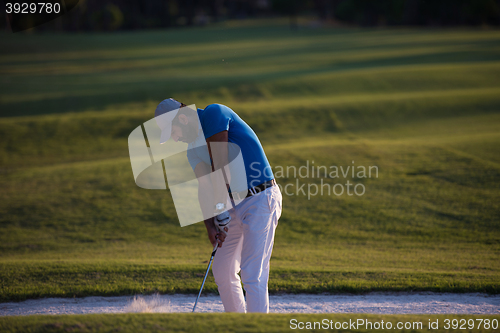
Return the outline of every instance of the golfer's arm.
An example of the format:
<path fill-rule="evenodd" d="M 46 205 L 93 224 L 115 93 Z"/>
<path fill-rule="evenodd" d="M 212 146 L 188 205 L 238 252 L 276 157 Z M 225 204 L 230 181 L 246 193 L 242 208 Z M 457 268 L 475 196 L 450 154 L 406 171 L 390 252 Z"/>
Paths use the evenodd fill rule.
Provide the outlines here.
<path fill-rule="evenodd" d="M 208 176 L 211 172 L 210 166 L 202 161 L 197 164 L 194 170 L 196 177 L 198 181 L 198 198 L 203 215 L 205 220 L 213 215 L 212 200 L 208 198 L 210 198 L 213 191 L 211 183 L 210 176 Z"/>
<path fill-rule="evenodd" d="M 212 136 L 206 139 L 209 148 L 209 152 L 212 162 L 212 171 L 215 171 L 220 169 L 226 174 L 227 184 L 221 172 L 213 172 L 211 173 L 211 177 L 214 193 L 213 203 L 226 203 L 228 185 L 230 182 L 230 174 L 225 172 L 224 168 L 228 163 L 228 131 L 227 130 L 215 134 Z"/>
<path fill-rule="evenodd" d="M 203 162 L 199 162 L 196 166 L 194 170 L 196 176 L 198 181 L 198 197 L 201 209 L 203 214 L 204 220 L 205 225 L 207 229 L 216 230 L 215 226 L 213 222 L 213 214 L 214 210 L 211 195 L 213 191 L 210 177 L 205 177 L 211 173 L 211 169 L 209 165 Z"/>

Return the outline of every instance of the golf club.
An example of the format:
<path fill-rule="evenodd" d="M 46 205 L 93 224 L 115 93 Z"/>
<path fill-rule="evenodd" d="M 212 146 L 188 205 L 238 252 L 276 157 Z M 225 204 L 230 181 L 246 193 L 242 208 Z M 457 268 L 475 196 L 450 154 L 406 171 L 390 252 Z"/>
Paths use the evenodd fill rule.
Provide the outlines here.
<path fill-rule="evenodd" d="M 193 312 L 195 311 L 197 304 L 198 301 L 204 286 L 204 284 L 205 282 L 212 263 L 213 259 L 218 248 L 218 243 L 216 239 L 216 245 L 215 245 L 213 250 L 211 256 L 202 284 L 198 295 L 192 311 Z"/>

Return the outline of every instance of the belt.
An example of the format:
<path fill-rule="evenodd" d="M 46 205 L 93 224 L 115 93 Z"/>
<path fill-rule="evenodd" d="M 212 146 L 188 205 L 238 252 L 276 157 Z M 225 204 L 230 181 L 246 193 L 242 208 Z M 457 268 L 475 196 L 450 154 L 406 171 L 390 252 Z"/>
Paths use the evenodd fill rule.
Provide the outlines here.
<path fill-rule="evenodd" d="M 229 193 L 229 195 L 234 201 L 234 199 L 241 200 L 243 199 L 257 194 L 272 186 L 277 185 L 275 178 L 271 180 L 267 181 L 249 189 L 247 195 L 243 198 L 237 193 L 231 194 L 233 193 Z"/>

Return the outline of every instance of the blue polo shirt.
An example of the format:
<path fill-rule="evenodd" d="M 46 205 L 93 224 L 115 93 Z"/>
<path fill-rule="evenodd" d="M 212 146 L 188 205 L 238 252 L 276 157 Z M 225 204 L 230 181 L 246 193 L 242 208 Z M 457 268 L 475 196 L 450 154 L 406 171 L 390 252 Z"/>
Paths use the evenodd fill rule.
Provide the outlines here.
<path fill-rule="evenodd" d="M 194 170 L 197 164 L 202 161 L 211 166 L 210 158 L 206 144 L 206 139 L 220 132 L 228 130 L 228 142 L 235 144 L 229 146 L 229 153 L 230 159 L 238 153 L 233 150 L 238 147 L 241 151 L 243 159 L 247 182 L 247 189 L 254 187 L 266 181 L 274 179 L 274 176 L 262 146 L 256 134 L 233 110 L 226 106 L 219 104 L 212 104 L 203 109 L 197 109 L 201 127 L 200 134 L 203 132 L 204 135 L 199 135 L 196 140 L 188 145 L 187 157 L 191 166 Z"/>

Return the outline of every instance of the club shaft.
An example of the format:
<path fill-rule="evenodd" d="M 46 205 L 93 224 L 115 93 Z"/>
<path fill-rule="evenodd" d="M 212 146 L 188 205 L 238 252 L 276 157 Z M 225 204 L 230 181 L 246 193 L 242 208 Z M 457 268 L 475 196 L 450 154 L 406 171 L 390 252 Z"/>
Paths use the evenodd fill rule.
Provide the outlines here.
<path fill-rule="evenodd" d="M 216 242 L 216 245 L 215 245 L 213 250 L 211 256 L 202 284 L 198 295 L 192 311 L 193 312 L 195 311 L 197 304 L 198 301 L 203 289 L 209 271 L 214 257 L 218 247 L 218 242 Z"/>

